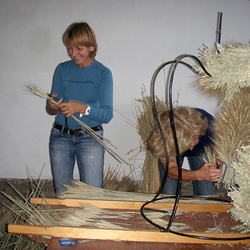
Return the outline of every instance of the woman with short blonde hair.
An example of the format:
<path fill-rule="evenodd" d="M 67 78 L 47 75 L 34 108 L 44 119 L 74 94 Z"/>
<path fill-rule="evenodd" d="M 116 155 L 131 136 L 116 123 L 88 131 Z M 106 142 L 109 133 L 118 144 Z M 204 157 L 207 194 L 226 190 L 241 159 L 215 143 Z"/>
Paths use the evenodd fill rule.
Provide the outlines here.
<path fill-rule="evenodd" d="M 63 35 L 63 42 L 67 49 L 68 48 L 82 46 L 89 47 L 93 47 L 93 49 L 91 52 L 90 57 L 95 58 L 97 51 L 98 46 L 97 43 L 95 34 L 92 28 L 85 22 L 80 22 L 82 23 L 72 23 L 66 30 Z"/>
<path fill-rule="evenodd" d="M 51 98 L 47 104 L 47 111 L 49 115 L 55 115 L 55 121 L 51 131 L 49 147 L 52 172 L 56 194 L 58 195 L 65 190 L 65 185 L 69 185 L 73 178 L 75 162 L 77 160 L 79 172 L 80 181 L 96 187 L 103 188 L 104 147 L 86 131 L 81 126 L 72 116 L 77 118 L 97 133 L 102 139 L 103 133 L 103 129 L 102 124 L 108 124 L 113 116 L 113 83 L 112 72 L 105 66 L 95 59 L 97 50 L 97 45 L 95 33 L 89 25 L 85 22 L 78 23 L 72 23 L 65 31 L 62 38 L 63 42 L 66 47 L 70 60 L 60 63 L 57 67 L 54 74 L 51 94 Z M 53 103 L 53 97 L 59 99 L 58 103 Z"/>

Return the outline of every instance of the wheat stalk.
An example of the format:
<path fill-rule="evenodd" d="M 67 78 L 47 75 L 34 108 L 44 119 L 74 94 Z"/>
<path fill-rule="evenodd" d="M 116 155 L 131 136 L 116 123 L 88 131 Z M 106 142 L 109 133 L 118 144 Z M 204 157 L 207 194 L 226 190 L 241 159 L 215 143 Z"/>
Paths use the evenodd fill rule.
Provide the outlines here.
<path fill-rule="evenodd" d="M 232 167 L 232 162 L 236 160 L 237 149 L 247 144 L 250 138 L 250 113 L 249 109 L 250 103 L 250 88 L 242 88 L 226 103 L 221 107 L 221 112 L 217 114 L 216 118 L 213 123 L 212 129 L 213 135 L 213 144 L 212 149 L 215 154 L 217 158 L 221 160 L 227 164 L 227 170 L 224 177 L 223 182 L 225 186 L 229 187 L 233 184 L 234 180 L 234 170 Z"/>
<path fill-rule="evenodd" d="M 73 115 L 71 117 L 89 134 L 102 145 L 111 156 L 112 156 L 120 163 L 124 162 L 125 164 L 130 165 L 116 153 L 105 144 L 104 142 L 108 143 L 112 146 L 116 148 L 118 148 L 111 144 L 111 142 L 102 136 L 97 133 L 92 129 L 84 123 L 78 119 Z M 51 97 L 51 96 L 39 87 L 33 84 L 29 84 L 27 85 L 26 86 L 28 91 L 44 99 L 50 99 Z M 53 98 L 54 103 L 57 103 L 59 100 L 57 98 Z"/>
<path fill-rule="evenodd" d="M 211 77 L 205 74 L 203 70 L 200 66 L 196 66 L 195 69 L 199 75 L 199 77 L 195 83 L 196 86 L 202 90 L 205 94 L 209 94 L 213 96 L 219 96 L 222 100 L 221 106 L 225 102 L 230 101 L 234 94 L 242 88 L 250 88 L 250 45 L 246 45 L 237 43 L 239 44 L 229 44 L 223 45 L 217 44 L 217 50 L 214 50 L 208 46 L 205 45 L 205 48 L 201 50 L 201 59 L 202 63 L 210 74 L 213 76 Z"/>
<path fill-rule="evenodd" d="M 230 192 L 228 192 L 229 198 L 230 196 L 232 201 L 233 207 L 229 211 L 234 219 L 240 221 L 245 225 L 244 232 L 250 232 L 250 197 L 249 193 L 250 169 L 250 139 L 248 144 L 236 150 L 237 152 L 236 160 L 232 164 L 235 171 L 235 177 L 234 177 L 236 185 L 231 187 Z"/>

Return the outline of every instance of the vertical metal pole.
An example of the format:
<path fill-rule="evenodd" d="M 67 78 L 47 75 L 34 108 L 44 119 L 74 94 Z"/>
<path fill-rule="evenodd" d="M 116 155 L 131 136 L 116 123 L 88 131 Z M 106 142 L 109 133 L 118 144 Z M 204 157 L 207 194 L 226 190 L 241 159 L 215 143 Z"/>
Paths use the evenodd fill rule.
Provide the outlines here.
<path fill-rule="evenodd" d="M 220 44 L 221 40 L 221 31 L 222 21 L 222 17 L 223 13 L 222 12 L 218 12 L 217 26 L 217 30 L 216 43 Z"/>

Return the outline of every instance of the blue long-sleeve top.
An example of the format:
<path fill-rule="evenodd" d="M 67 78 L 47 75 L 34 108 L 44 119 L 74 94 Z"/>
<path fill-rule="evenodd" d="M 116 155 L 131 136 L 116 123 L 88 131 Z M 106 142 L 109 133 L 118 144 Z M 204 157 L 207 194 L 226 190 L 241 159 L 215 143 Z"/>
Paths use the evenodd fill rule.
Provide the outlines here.
<path fill-rule="evenodd" d="M 111 71 L 101 63 L 95 60 L 86 68 L 80 68 L 71 60 L 59 64 L 55 71 L 51 93 L 52 94 L 57 94 L 57 99 L 63 99 L 63 103 L 71 100 L 89 105 L 91 109 L 89 115 L 80 117 L 80 114 L 75 114 L 74 116 L 90 127 L 93 127 L 104 123 L 108 123 L 113 117 L 113 80 Z M 80 128 L 81 126 L 70 116 L 67 120 L 67 126 L 70 128 Z M 59 111 L 55 119 L 56 123 L 65 126 L 65 117 Z"/>

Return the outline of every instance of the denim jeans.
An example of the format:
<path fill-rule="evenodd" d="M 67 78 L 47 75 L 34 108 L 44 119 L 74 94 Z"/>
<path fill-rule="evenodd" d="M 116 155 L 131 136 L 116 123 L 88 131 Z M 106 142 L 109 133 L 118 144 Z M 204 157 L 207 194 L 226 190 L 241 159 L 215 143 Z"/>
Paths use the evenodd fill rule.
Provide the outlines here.
<path fill-rule="evenodd" d="M 193 181 L 194 196 L 195 195 L 212 195 L 214 194 L 213 189 L 213 183 L 209 181 Z M 171 179 L 168 176 L 167 179 L 163 189 L 162 192 L 164 194 L 176 195 L 177 191 L 177 180 Z M 199 157 L 195 156 L 190 156 L 188 157 L 187 158 L 189 163 L 190 169 L 191 170 L 197 170 L 205 163 Z M 163 180 L 165 172 L 163 168 L 163 164 L 159 161 L 159 169 L 161 181 Z"/>
<path fill-rule="evenodd" d="M 69 184 L 73 177 L 75 162 L 77 160 L 78 167 L 81 181 L 93 186 L 103 188 L 103 177 L 104 155 L 104 150 L 103 146 L 88 134 L 84 130 L 82 135 L 70 135 L 55 128 L 52 128 L 50 137 L 50 141 L 49 146 L 51 166 L 55 189 L 57 195 L 61 192 L 65 190 L 64 184 Z M 95 132 L 103 136 L 103 130 Z"/>

